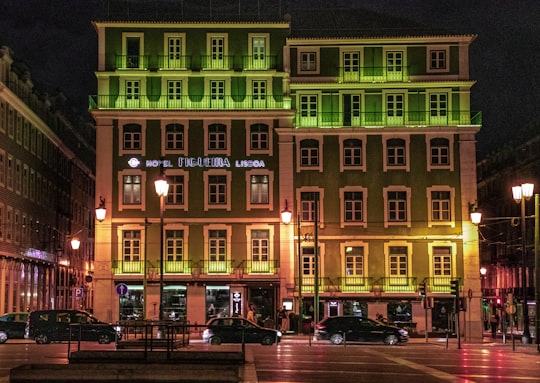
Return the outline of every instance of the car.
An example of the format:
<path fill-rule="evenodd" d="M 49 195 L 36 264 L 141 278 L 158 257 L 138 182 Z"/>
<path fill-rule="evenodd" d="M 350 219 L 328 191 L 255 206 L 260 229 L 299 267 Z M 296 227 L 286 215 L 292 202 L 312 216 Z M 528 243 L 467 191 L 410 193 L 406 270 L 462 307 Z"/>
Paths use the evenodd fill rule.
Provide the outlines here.
<path fill-rule="evenodd" d="M 46 344 L 52 342 L 65 341 L 70 340 L 71 333 L 71 340 L 92 341 L 96 341 L 101 344 L 107 344 L 119 338 L 121 336 L 119 327 L 104 323 L 100 321 L 87 312 L 79 310 L 44 310 L 32 311 L 28 316 L 25 331 L 25 339 L 33 339 L 39 344 Z"/>
<path fill-rule="evenodd" d="M 5 343 L 9 339 L 22 339 L 24 338 L 26 322 L 27 322 L 28 312 L 16 312 L 12 313 L 7 313 L 1 316 L 0 317 L 0 344 Z"/>
<path fill-rule="evenodd" d="M 389 345 L 394 345 L 400 343 L 404 343 L 408 341 L 408 332 L 398 327 L 390 326 L 385 324 L 365 317 L 347 316 L 333 316 L 324 319 L 316 325 L 315 332 L 315 336 L 317 340 L 328 340 L 334 344 L 342 344 L 345 342 L 380 342 Z"/>
<path fill-rule="evenodd" d="M 208 321 L 206 325 L 207 328 L 203 331 L 203 341 L 214 345 L 218 345 L 222 343 L 260 343 L 263 345 L 271 345 L 275 343 L 279 343 L 281 339 L 282 333 L 277 330 L 263 327 L 244 318 L 238 317 L 221 317 L 219 318 L 213 318 Z"/>

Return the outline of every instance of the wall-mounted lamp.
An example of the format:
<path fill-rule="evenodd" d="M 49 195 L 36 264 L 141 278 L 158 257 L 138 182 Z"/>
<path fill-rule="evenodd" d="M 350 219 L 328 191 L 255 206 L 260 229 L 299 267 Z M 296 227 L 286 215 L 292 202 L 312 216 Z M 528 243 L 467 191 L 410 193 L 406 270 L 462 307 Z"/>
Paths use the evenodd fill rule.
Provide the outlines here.
<path fill-rule="evenodd" d="M 101 222 L 105 219 L 106 215 L 105 199 L 101 196 L 100 197 L 100 201 L 99 206 L 95 209 L 96 219 L 100 222 Z"/>
<path fill-rule="evenodd" d="M 288 224 L 291 222 L 292 218 L 292 213 L 288 208 L 288 202 L 289 201 L 285 200 L 285 207 L 283 211 L 281 211 L 281 219 L 284 224 Z"/>
<path fill-rule="evenodd" d="M 71 240 L 71 246 L 73 250 L 78 250 L 80 247 L 80 239 L 79 241 L 78 237 L 73 237 Z"/>
<path fill-rule="evenodd" d="M 469 203 L 469 212 L 471 220 L 471 222 L 475 225 L 479 225 L 481 222 L 482 217 L 482 213 L 478 210 L 478 206 L 476 201 L 473 203 Z"/>

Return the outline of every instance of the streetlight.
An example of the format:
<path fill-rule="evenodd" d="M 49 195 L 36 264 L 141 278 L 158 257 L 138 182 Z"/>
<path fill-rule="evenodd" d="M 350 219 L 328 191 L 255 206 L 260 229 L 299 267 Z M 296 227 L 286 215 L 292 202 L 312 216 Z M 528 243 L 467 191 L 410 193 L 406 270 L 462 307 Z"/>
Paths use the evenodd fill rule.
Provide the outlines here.
<path fill-rule="evenodd" d="M 522 252 L 522 280 L 523 302 L 523 329 L 522 342 L 529 345 L 531 338 L 529 327 L 529 321 L 527 299 L 527 284 L 526 277 L 527 279 L 526 266 L 526 222 L 525 220 L 526 200 L 530 199 L 533 195 L 534 188 L 534 184 L 526 183 L 519 186 L 512 187 L 513 197 L 516 203 L 521 204 L 521 222 L 520 220 L 521 228 Z"/>
<path fill-rule="evenodd" d="M 160 299 L 159 306 L 159 322 L 163 321 L 163 282 L 164 260 L 164 198 L 167 196 L 168 192 L 169 185 L 165 176 L 162 171 L 161 176 L 154 181 L 155 185 L 155 189 L 157 194 L 160 198 L 160 270 L 159 299 Z"/>
<path fill-rule="evenodd" d="M 303 306 L 302 295 L 302 279 L 301 256 L 301 245 L 300 240 L 301 236 L 300 225 L 300 215 L 298 212 L 296 221 L 297 229 L 297 253 L 298 285 L 298 308 L 299 312 L 298 323 L 298 327 L 297 331 L 299 335 L 302 330 L 303 321 L 302 304 Z M 281 213 L 281 218 L 283 223 L 287 225 L 291 222 L 292 218 L 292 212 L 288 208 L 288 204 L 286 199 L 285 201 L 285 209 Z"/>
<path fill-rule="evenodd" d="M 100 202 L 99 206 L 95 208 L 96 219 L 100 222 L 101 222 L 105 219 L 106 215 L 105 199 L 101 196 L 100 197 Z"/>

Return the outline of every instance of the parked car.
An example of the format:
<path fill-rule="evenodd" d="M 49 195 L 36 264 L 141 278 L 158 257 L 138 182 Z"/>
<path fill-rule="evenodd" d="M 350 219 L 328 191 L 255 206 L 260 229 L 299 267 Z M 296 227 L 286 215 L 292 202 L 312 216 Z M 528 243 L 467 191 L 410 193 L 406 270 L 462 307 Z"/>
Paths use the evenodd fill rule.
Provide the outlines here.
<path fill-rule="evenodd" d="M 64 341 L 69 340 L 71 335 L 71 340 L 92 341 L 96 341 L 101 344 L 107 344 L 117 339 L 121 335 L 119 327 L 104 323 L 100 321 L 87 312 L 76 310 L 42 310 L 31 312 L 28 317 L 25 330 L 25 339 L 33 339 L 39 344 L 45 344 L 54 341 Z"/>
<path fill-rule="evenodd" d="M 207 323 L 207 327 L 203 333 L 203 341 L 207 342 L 213 345 L 218 345 L 222 343 L 242 343 L 243 340 L 246 343 L 260 343 L 264 345 L 269 345 L 280 342 L 282 334 L 280 331 L 274 329 L 262 327 L 243 318 L 237 317 L 222 317 L 210 319 Z"/>
<path fill-rule="evenodd" d="M 27 322 L 28 312 L 15 312 L 13 313 L 8 313 L 0 316 L 0 344 L 5 342 L 9 339 L 22 339 L 24 338 L 26 322 Z"/>
<path fill-rule="evenodd" d="M 315 332 L 316 339 L 321 340 L 329 340 L 334 344 L 341 344 L 345 342 L 383 342 L 388 345 L 394 345 L 400 343 L 408 342 L 408 331 L 397 327 L 387 325 L 368 318 L 349 316 L 337 316 L 326 318 L 316 325 Z"/>

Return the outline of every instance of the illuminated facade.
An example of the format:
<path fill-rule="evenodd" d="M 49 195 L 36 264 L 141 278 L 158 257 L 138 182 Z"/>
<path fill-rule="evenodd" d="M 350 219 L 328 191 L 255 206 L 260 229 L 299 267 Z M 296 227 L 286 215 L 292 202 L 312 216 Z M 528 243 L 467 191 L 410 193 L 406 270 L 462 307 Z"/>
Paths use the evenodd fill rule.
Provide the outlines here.
<path fill-rule="evenodd" d="M 93 249 L 94 157 L 94 129 L 92 125 L 84 122 L 70 110 L 63 95 L 47 96 L 36 91 L 25 66 L 15 61 L 9 48 L 5 47 L 0 50 L 0 313 L 55 308 L 76 308 L 89 309 L 93 307 L 92 271 Z M 81 244 L 79 249 L 73 251 L 69 242 L 76 235 Z"/>
<path fill-rule="evenodd" d="M 379 312 L 392 321 L 425 331 L 424 313 L 417 285 L 425 282 L 433 310 L 429 310 L 428 330 L 446 330 L 451 309 L 450 280 L 461 280 L 461 293 L 470 298 L 471 334 L 480 336 L 480 287 L 477 230 L 469 221 L 469 204 L 476 200 L 475 135 L 480 128 L 480 114 L 471 112 L 468 48 L 476 36 L 452 35 L 414 37 L 406 33 L 391 37 L 352 34 L 307 26 L 304 21 L 319 22 L 314 15 L 293 13 L 290 21 L 260 22 L 140 22 L 102 21 L 94 23 L 98 36 L 98 94 L 90 99 L 97 132 L 96 198 L 105 197 L 108 215 L 96 228 L 96 314 L 106 320 L 159 317 L 159 202 L 152 183 L 163 171 L 171 184 L 164 211 L 164 309 L 167 316 L 186 318 L 192 323 L 202 323 L 213 315 L 246 315 L 247 304 L 254 303 L 260 318 L 273 317 L 282 303 L 298 313 L 299 274 L 302 280 L 303 315 L 311 315 L 317 292 L 320 298 L 320 316 L 343 314 L 375 316 Z M 280 222 L 280 212 L 286 207 L 292 211 L 293 223 L 286 225 Z M 315 268 L 315 247 L 319 249 L 317 284 Z"/>

